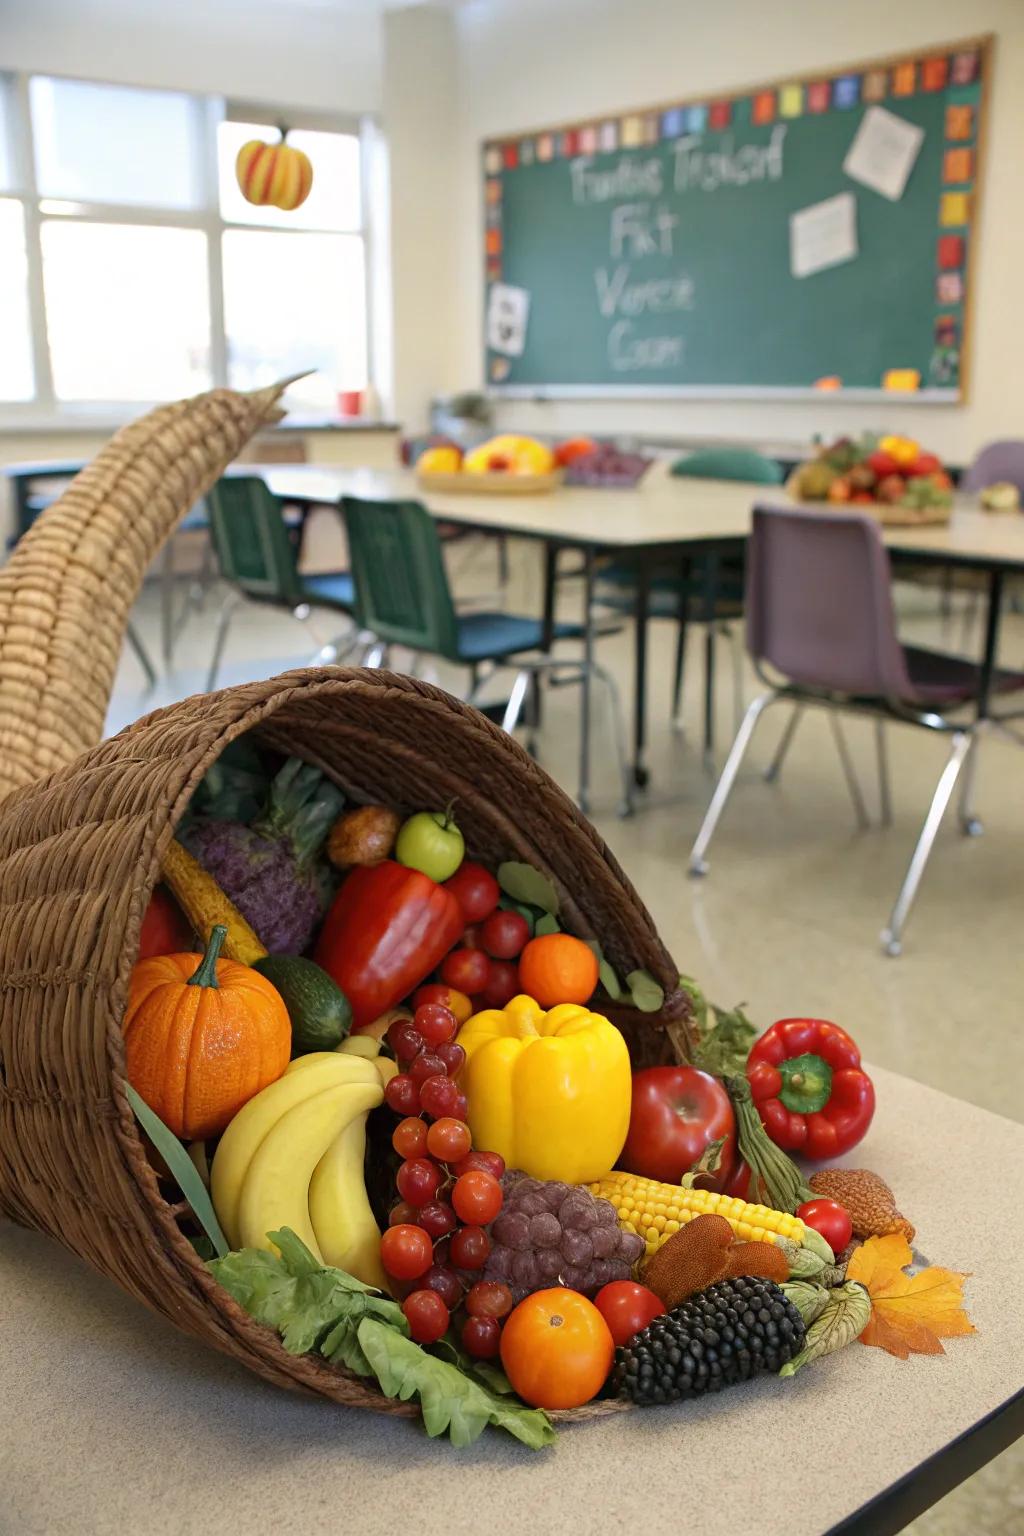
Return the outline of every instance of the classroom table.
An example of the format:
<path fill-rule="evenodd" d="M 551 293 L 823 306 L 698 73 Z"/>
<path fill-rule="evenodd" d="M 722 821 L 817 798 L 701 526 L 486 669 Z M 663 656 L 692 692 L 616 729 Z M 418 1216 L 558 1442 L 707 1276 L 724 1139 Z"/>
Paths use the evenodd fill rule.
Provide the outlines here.
<path fill-rule="evenodd" d="M 593 596 L 597 557 L 609 553 L 637 564 L 636 675 L 633 777 L 640 787 L 648 781 L 644 762 L 647 602 L 652 570 L 678 560 L 682 572 L 687 562 L 699 556 L 705 563 L 704 620 L 714 615 L 717 558 L 740 553 L 748 537 L 754 505 L 798 506 L 782 489 L 732 482 L 671 477 L 659 462 L 634 489 L 564 488 L 553 493 L 521 495 L 424 491 L 412 470 L 335 469 L 312 465 L 246 465 L 237 472 L 261 475 L 276 496 L 296 504 L 335 504 L 343 494 L 371 500 L 417 499 L 438 519 L 476 530 L 539 540 L 545 545 L 549 579 L 553 560 L 562 549 L 578 550 L 583 559 L 585 659 L 592 660 L 595 635 Z M 976 709 L 978 718 L 987 717 L 992 673 L 996 661 L 1004 581 L 1007 573 L 1024 573 L 1024 515 L 983 513 L 972 498 L 957 498 L 949 526 L 885 528 L 882 536 L 895 562 L 907 561 L 973 569 L 988 576 L 988 603 Z M 589 797 L 590 686 L 586 671 L 582 682 L 579 804 L 586 811 Z M 545 580 L 549 622 L 553 582 Z"/>
<path fill-rule="evenodd" d="M 151 1536 L 195 1536 L 251 1529 L 379 1536 L 410 1528 L 427 1536 L 471 1536 L 485 1528 L 507 1536 L 605 1536 L 679 1525 L 705 1536 L 890 1536 L 1024 1433 L 1024 1295 L 1017 1280 L 1024 1262 L 1024 1127 L 882 1069 L 873 1069 L 879 1106 L 866 1140 L 843 1161 L 883 1172 L 918 1231 L 916 1247 L 927 1261 L 970 1273 L 965 1302 L 977 1333 L 945 1342 L 946 1355 L 900 1361 L 857 1342 L 785 1382 L 765 1378 L 689 1404 L 632 1411 L 561 1429 L 555 1447 L 537 1454 L 492 1429 L 466 1451 L 426 1439 L 417 1425 L 279 1391 L 172 1328 L 42 1235 L 0 1223 L 0 1441 L 1 1529 L 20 1536 L 145 1530 Z"/>

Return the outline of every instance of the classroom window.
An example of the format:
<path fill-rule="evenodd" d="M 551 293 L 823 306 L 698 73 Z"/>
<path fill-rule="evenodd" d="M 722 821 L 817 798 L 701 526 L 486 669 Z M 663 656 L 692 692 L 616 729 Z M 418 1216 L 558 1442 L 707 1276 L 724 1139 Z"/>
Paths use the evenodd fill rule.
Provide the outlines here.
<path fill-rule="evenodd" d="M 271 113 L 238 111 L 217 98 L 42 76 L 0 78 L 0 336 L 0 402 L 40 418 L 90 407 L 146 405 L 224 383 L 250 388 L 303 370 L 319 370 L 295 395 L 311 408 L 332 409 L 337 392 L 367 385 L 367 279 L 359 127 L 295 126 L 287 140 L 310 156 L 315 174 L 307 203 L 290 213 L 251 205 L 242 198 L 234 174 L 235 156 L 246 139 L 277 140 Z"/>

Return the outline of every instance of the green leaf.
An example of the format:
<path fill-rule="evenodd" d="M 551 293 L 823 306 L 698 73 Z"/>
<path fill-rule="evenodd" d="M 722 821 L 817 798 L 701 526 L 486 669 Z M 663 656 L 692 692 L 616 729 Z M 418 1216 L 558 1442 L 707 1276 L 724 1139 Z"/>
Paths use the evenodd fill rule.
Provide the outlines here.
<path fill-rule="evenodd" d="M 452 1329 L 446 1335 L 427 1347 L 429 1351 L 457 1366 L 461 1370 L 478 1378 L 488 1389 L 501 1395 L 510 1395 L 513 1391 L 510 1382 L 502 1369 L 490 1361 L 474 1359 L 464 1352 L 456 1342 L 456 1336 Z"/>
<path fill-rule="evenodd" d="M 359 1324 L 358 1341 L 385 1395 L 405 1401 L 418 1396 L 426 1431 L 431 1437 L 447 1433 L 458 1448 L 474 1442 L 489 1422 L 498 1425 L 532 1448 L 540 1449 L 554 1440 L 554 1429 L 544 1412 L 505 1402 L 457 1368 L 421 1349 L 418 1345 L 370 1318 Z"/>
<path fill-rule="evenodd" d="M 745 1015 L 741 1006 L 729 1012 L 712 1011 L 716 1021 L 697 1046 L 693 1065 L 718 1077 L 739 1075 L 744 1072 L 751 1047 L 757 1034 L 756 1028 Z"/>
<path fill-rule="evenodd" d="M 209 1194 L 183 1144 L 144 1101 L 131 1084 L 126 1081 L 124 1085 L 126 1096 L 138 1120 L 166 1164 L 218 1255 L 228 1255 L 229 1247 L 215 1213 Z"/>
<path fill-rule="evenodd" d="M 679 982 L 689 995 L 693 1004 L 695 1019 L 699 1030 L 702 1034 L 707 1027 L 708 1015 L 708 1005 L 702 989 L 694 979 L 684 975 L 680 975 Z"/>
<path fill-rule="evenodd" d="M 599 960 L 599 980 L 608 996 L 615 1002 L 622 998 L 622 987 L 618 976 L 611 964 L 602 956 Z"/>
<path fill-rule="evenodd" d="M 508 861 L 500 865 L 497 872 L 497 879 L 502 890 L 516 901 L 532 905 L 551 915 L 557 915 L 559 908 L 559 898 L 552 882 L 532 866 L 524 863 Z"/>
<path fill-rule="evenodd" d="M 546 912 L 537 920 L 534 930 L 535 936 L 542 936 L 556 934 L 561 931 L 557 918 L 551 912 Z"/>
<path fill-rule="evenodd" d="M 694 1188 L 697 1177 L 706 1174 L 714 1174 L 718 1172 L 722 1162 L 722 1151 L 726 1139 L 724 1136 L 708 1144 L 695 1164 L 681 1177 L 680 1182 L 681 1187 L 690 1189 Z"/>
<path fill-rule="evenodd" d="M 626 980 L 632 1003 L 640 1012 L 655 1013 L 664 1006 L 664 990 L 647 970 L 634 970 L 627 975 Z"/>
<path fill-rule="evenodd" d="M 856 1282 L 850 1281 L 828 1293 L 828 1303 L 808 1329 L 803 1349 L 778 1371 L 781 1377 L 790 1377 L 796 1374 L 804 1365 L 841 1349 L 858 1337 L 867 1325 L 872 1311 L 871 1299 L 866 1289 Z"/>
<path fill-rule="evenodd" d="M 780 1288 L 797 1309 L 807 1329 L 822 1313 L 829 1301 L 829 1291 L 824 1285 L 816 1285 L 804 1280 L 791 1280 L 784 1283 Z"/>

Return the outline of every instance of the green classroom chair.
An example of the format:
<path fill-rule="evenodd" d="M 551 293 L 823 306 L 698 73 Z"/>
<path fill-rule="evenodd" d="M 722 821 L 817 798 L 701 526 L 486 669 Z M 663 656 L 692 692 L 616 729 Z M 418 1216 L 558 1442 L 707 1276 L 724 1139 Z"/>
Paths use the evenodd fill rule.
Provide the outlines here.
<path fill-rule="evenodd" d="M 411 650 L 414 664 L 420 655 L 438 657 L 469 669 L 471 681 L 467 702 L 474 703 L 498 667 L 515 668 L 515 675 L 501 727 L 511 733 L 518 723 L 528 696 L 532 695 L 531 730 L 536 727 L 539 678 L 546 676 L 553 686 L 581 680 L 587 667 L 582 659 L 555 658 L 545 651 L 545 626 L 540 618 L 499 611 L 458 613 L 453 601 L 436 522 L 421 504 L 411 501 L 371 501 L 345 496 L 341 502 L 355 587 L 355 615 L 360 631 L 372 633 L 378 641 L 365 658 L 365 665 L 386 665 L 392 645 Z M 626 759 L 618 692 L 612 675 L 596 663 L 590 663 L 590 674 L 603 683 L 609 699 L 615 751 L 623 788 L 622 811 L 631 809 L 631 788 Z M 552 628 L 552 640 L 584 638 L 580 623 L 557 622 Z"/>
<path fill-rule="evenodd" d="M 232 619 L 243 601 L 262 603 L 288 612 L 305 624 L 313 608 L 326 608 L 352 617 L 355 605 L 354 582 L 349 572 L 343 571 L 302 575 L 297 566 L 297 542 L 284 519 L 281 504 L 258 475 L 222 477 L 207 495 L 210 529 L 221 578 L 234 589 L 225 601 L 219 616 L 205 690 L 214 689 Z M 335 662 L 352 653 L 359 643 L 358 631 L 354 629 L 340 641 L 321 647 L 313 660 L 321 664 Z"/>

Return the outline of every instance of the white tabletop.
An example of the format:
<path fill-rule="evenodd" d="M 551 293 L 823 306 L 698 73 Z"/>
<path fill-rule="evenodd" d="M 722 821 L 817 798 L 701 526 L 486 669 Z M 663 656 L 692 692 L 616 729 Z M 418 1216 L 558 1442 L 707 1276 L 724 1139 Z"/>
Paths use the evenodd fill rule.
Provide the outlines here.
<path fill-rule="evenodd" d="M 655 463 L 636 489 L 625 490 L 566 487 L 545 494 L 425 493 L 412 471 L 333 468 L 315 465 L 239 465 L 237 473 L 261 475 L 275 495 L 334 503 L 343 495 L 374 499 L 414 499 L 422 502 L 437 518 L 516 534 L 607 548 L 683 544 L 747 538 L 754 505 L 796 506 L 781 487 L 669 476 L 666 463 Z M 968 563 L 1024 568 L 1024 514 L 981 512 L 975 498 L 958 498 L 950 526 L 884 529 L 883 536 L 890 549 Z"/>
<path fill-rule="evenodd" d="M 154 1536 L 210 1536 L 249 1530 L 389 1536 L 408 1528 L 428 1536 L 470 1536 L 489 1529 L 506 1536 L 616 1536 L 693 1511 L 684 1527 L 705 1536 L 820 1536 L 1024 1389 L 1024 1294 L 1018 1281 L 1024 1265 L 1024 1127 L 876 1068 L 879 1109 L 868 1137 L 847 1162 L 876 1168 L 894 1184 L 901 1208 L 918 1226 L 918 1247 L 932 1261 L 972 1273 L 966 1300 L 978 1334 L 946 1342 L 946 1356 L 898 1360 L 856 1343 L 787 1382 L 767 1378 L 679 1407 L 640 1410 L 562 1429 L 552 1450 L 535 1454 L 493 1430 L 465 1452 L 426 1439 L 417 1425 L 280 1392 L 176 1331 L 44 1237 L 0 1224 L 0 1530 L 21 1536 L 91 1536 L 139 1528 Z"/>

